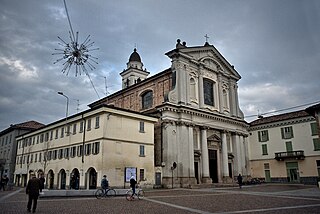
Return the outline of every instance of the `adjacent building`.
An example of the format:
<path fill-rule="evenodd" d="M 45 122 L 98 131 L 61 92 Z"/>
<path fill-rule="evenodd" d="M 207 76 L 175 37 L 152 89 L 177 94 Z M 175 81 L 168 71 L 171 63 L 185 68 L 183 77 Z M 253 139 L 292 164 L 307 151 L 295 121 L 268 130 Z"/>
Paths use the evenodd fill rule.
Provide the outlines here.
<path fill-rule="evenodd" d="M 129 58 L 126 69 L 120 73 L 122 77 L 122 90 L 90 104 L 90 108 L 105 104 L 109 104 L 117 107 L 145 113 L 159 117 L 159 121 L 155 126 L 155 154 L 155 185 L 186 187 L 191 185 L 207 183 L 232 183 L 235 177 L 240 173 L 246 176 L 249 172 L 248 145 L 248 126 L 239 107 L 238 90 L 238 82 L 241 77 L 235 69 L 219 52 L 215 47 L 207 42 L 202 46 L 188 47 L 185 42 L 177 41 L 176 48 L 166 53 L 171 61 L 171 67 L 148 78 L 149 73 L 144 67 L 136 48 Z"/>
<path fill-rule="evenodd" d="M 47 125 L 35 131 L 21 135 L 17 137 L 18 146 L 15 167 L 15 179 L 16 185 L 25 186 L 31 172 L 39 174 L 45 174 L 46 178 L 46 188 L 51 189 L 94 189 L 100 186 L 100 181 L 103 175 L 107 175 L 110 185 L 114 187 L 121 187 L 128 186 L 128 180 L 133 174 L 142 185 L 152 186 L 155 182 L 154 171 L 154 124 L 159 119 L 135 112 L 121 109 L 105 105 L 101 105 Z"/>
<path fill-rule="evenodd" d="M 9 125 L 11 126 L 10 127 L 0 132 L 0 176 L 3 177 L 1 176 L 5 174 L 8 176 L 10 184 L 14 179 L 14 173 L 16 156 L 17 148 L 16 136 L 35 130 L 44 126 L 45 125 L 35 121 L 29 121 L 21 123 Z"/>
<path fill-rule="evenodd" d="M 302 110 L 269 117 L 261 118 L 250 123 L 249 150 L 251 173 L 251 177 L 263 178 L 268 182 L 286 182 L 293 183 L 316 184 L 317 180 L 320 175 L 320 145 L 318 128 L 316 119 L 303 110 Z"/>

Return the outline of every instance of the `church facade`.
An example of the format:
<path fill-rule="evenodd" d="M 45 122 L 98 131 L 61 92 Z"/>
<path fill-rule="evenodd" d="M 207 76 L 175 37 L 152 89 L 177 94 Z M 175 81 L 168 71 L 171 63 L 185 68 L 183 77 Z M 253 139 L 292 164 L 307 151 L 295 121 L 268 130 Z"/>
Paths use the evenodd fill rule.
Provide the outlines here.
<path fill-rule="evenodd" d="M 160 118 L 155 127 L 154 145 L 155 165 L 155 184 L 167 187 L 186 187 L 197 184 L 218 183 L 232 183 L 239 173 L 246 177 L 250 172 L 248 154 L 248 126 L 239 107 L 238 94 L 238 81 L 242 78 L 231 64 L 223 57 L 215 47 L 207 42 L 202 46 L 187 47 L 186 43 L 178 40 L 175 48 L 165 54 L 171 59 L 171 67 L 148 78 L 149 73 L 144 67 L 136 48 L 129 58 L 126 69 L 120 73 L 122 77 L 122 90 L 90 104 L 91 108 L 104 104 L 113 105 L 117 107 L 149 114 Z"/>

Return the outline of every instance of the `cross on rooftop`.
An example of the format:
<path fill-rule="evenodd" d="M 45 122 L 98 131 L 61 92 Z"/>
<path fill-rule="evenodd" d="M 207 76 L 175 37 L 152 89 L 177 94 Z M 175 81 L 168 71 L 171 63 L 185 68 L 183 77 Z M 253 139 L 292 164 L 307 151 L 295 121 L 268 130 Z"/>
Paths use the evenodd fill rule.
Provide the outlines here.
<path fill-rule="evenodd" d="M 206 34 L 204 37 L 206 38 L 206 42 L 208 42 L 208 40 L 210 37 Z"/>

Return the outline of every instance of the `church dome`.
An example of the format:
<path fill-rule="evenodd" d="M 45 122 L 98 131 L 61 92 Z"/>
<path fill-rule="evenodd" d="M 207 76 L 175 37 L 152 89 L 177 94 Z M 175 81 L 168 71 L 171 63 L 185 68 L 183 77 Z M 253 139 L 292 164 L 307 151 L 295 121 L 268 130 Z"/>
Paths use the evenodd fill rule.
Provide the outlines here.
<path fill-rule="evenodd" d="M 141 62 L 141 60 L 140 56 L 137 52 L 136 48 L 134 48 L 134 52 L 130 55 L 129 60 L 129 62 Z"/>

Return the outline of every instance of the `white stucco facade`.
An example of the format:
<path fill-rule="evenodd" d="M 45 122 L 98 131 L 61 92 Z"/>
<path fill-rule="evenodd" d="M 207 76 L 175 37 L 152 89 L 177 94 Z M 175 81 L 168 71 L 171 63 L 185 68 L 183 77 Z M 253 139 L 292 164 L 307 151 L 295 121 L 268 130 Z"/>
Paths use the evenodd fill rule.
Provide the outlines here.
<path fill-rule="evenodd" d="M 319 175 L 319 170 L 320 166 L 316 165 L 320 163 L 320 151 L 316 144 L 319 137 L 316 131 L 316 120 L 305 112 L 303 111 L 294 112 L 260 119 L 251 123 L 249 139 L 249 151 L 251 175 L 253 177 L 262 178 L 269 182 L 289 182 L 298 183 L 315 184 Z M 262 139 L 261 137 L 262 132 L 267 133 L 268 138 Z"/>
<path fill-rule="evenodd" d="M 39 174 L 44 172 L 46 179 L 46 187 L 50 189 L 92 189 L 100 186 L 100 181 L 103 175 L 107 175 L 110 185 L 114 187 L 123 187 L 129 184 L 125 182 L 126 168 L 135 171 L 137 179 L 143 185 L 148 185 L 152 186 L 154 183 L 154 123 L 159 119 L 140 114 L 111 107 L 105 106 L 101 106 L 72 116 L 65 120 L 61 120 L 48 125 L 43 128 L 31 133 L 23 135 L 17 138 L 18 144 L 16 167 L 15 174 L 16 184 L 24 186 L 29 173 L 33 171 Z"/>
<path fill-rule="evenodd" d="M 238 90 L 237 82 L 241 77 L 236 71 L 221 55 L 214 46 L 207 43 L 203 46 L 193 47 L 188 47 L 178 41 L 176 49 L 165 54 L 173 61 L 171 66 L 174 88 L 169 92 L 166 102 L 156 108 L 161 112 L 163 157 L 164 164 L 163 171 L 163 183 L 168 186 L 184 186 L 207 183 L 232 183 L 237 174 L 248 175 L 247 139 L 248 135 L 247 130 L 248 126 L 239 107 L 238 97 L 237 88 Z M 172 172 L 172 166 L 174 162 L 178 165 Z M 171 180 L 172 175 L 175 178 Z"/>

